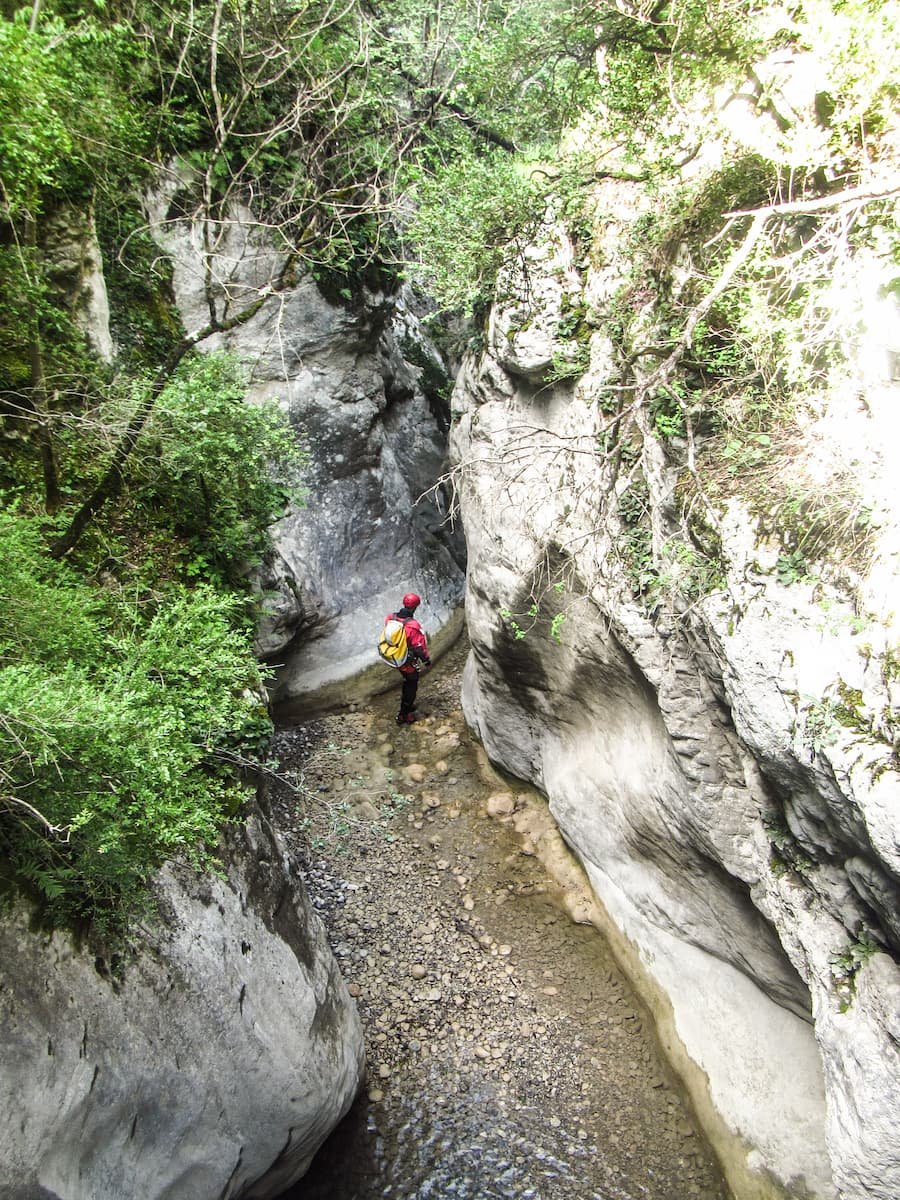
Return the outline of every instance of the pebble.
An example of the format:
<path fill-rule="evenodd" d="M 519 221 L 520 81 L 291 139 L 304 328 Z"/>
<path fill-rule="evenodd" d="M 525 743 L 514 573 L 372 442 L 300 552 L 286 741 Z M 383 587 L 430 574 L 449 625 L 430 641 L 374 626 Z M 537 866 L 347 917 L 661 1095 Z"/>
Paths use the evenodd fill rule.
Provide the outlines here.
<path fill-rule="evenodd" d="M 487 799 L 486 808 L 488 815 L 492 817 L 499 817 L 512 815 L 515 810 L 515 798 L 509 793 L 494 793 Z"/>
<path fill-rule="evenodd" d="M 642 1181 L 653 1181 L 652 1195 L 722 1200 L 708 1173 L 706 1154 L 681 1105 L 673 1105 L 657 1060 L 646 1049 L 640 1012 L 603 962 L 594 964 L 571 948 L 572 927 L 556 883 L 549 886 L 532 854 L 547 843 L 547 829 L 537 821 L 517 835 L 509 817 L 535 805 L 528 793 L 514 794 L 496 777 L 485 787 L 483 769 L 459 738 L 452 754 L 430 736 L 398 742 L 393 771 L 385 765 L 391 735 L 379 735 L 371 725 L 371 706 L 357 716 L 355 760 L 323 755 L 305 776 L 357 803 L 352 811 L 360 820 L 349 843 L 312 855 L 306 869 L 315 902 L 332 929 L 333 943 L 366 1028 L 369 1059 L 368 1102 L 385 1106 L 369 1119 L 390 1128 L 395 1106 L 424 1100 L 432 1112 L 445 1103 L 444 1133 L 452 1135 L 462 1097 L 491 1094 L 495 1130 L 504 1129 L 517 1180 L 529 1178 L 511 1113 L 532 1112 L 555 1132 L 556 1151 L 569 1145 L 574 1159 L 585 1164 L 599 1145 L 635 1187 L 628 1194 L 646 1194 Z M 447 737 L 463 727 L 456 707 L 435 736 Z M 577 1018 L 552 999 L 562 992 L 584 1012 Z M 406 805 L 387 804 L 390 793 L 414 790 Z M 664 1135 L 647 1141 L 648 1120 Z M 615 1008 L 614 1025 L 607 1018 L 619 993 L 626 999 Z M 367 805 L 370 785 L 378 820 Z M 486 810 L 503 825 L 483 818 Z"/>

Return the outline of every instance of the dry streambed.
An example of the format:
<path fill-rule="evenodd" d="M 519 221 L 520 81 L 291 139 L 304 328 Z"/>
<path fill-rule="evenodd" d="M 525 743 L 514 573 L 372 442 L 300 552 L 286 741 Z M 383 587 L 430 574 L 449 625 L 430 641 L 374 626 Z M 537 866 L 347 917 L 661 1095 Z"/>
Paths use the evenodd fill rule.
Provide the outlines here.
<path fill-rule="evenodd" d="M 677 1083 L 660 1055 L 646 1016 L 593 925 L 579 923 L 591 910 L 583 877 L 560 840 L 541 797 L 495 774 L 466 729 L 458 702 L 462 646 L 424 680 L 420 693 L 423 720 L 407 730 L 394 726 L 395 696 L 379 697 L 368 710 L 329 715 L 279 734 L 280 764 L 300 789 L 276 788 L 278 816 L 363 1018 L 369 1068 L 367 1091 L 317 1158 L 309 1175 L 288 1195 L 294 1200 L 365 1200 L 369 1197 L 567 1200 L 633 1200 L 724 1200 L 728 1193 Z"/>

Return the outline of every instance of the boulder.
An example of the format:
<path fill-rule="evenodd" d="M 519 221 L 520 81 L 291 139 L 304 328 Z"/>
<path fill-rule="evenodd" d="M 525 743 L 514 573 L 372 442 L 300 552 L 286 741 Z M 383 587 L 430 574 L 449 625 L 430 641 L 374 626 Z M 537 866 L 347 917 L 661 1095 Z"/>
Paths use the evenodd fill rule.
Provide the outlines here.
<path fill-rule="evenodd" d="M 9 1200 L 113 1200 L 139 1195 L 150 1200 L 269 1200 L 304 1174 L 315 1151 L 350 1105 L 361 1084 L 364 1067 L 360 1022 L 301 881 L 264 814 L 255 807 L 244 826 L 232 828 L 226 839 L 223 876 L 200 877 L 185 866 L 166 867 L 155 882 L 159 916 L 146 924 L 140 949 L 98 952 L 63 931 L 34 931 L 25 904 L 16 904 L 0 919 L 0 954 L 6 966 L 0 997 L 0 1056 L 0 1198 Z"/>

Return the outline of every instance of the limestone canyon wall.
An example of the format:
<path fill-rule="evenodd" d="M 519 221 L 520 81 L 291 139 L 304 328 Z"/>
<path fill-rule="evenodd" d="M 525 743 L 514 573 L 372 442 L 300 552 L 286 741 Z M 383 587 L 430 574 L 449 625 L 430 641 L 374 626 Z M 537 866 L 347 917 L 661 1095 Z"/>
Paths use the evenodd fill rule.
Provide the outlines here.
<path fill-rule="evenodd" d="M 227 878 L 199 878 L 194 871 L 171 866 L 161 873 L 156 889 L 161 915 L 138 953 L 121 952 L 109 961 L 65 932 L 46 934 L 31 928 L 25 905 L 14 908 L 0 924 L 0 952 L 7 967 L 0 992 L 2 1072 L 0 1083 L 0 1195 L 5 1200 L 120 1200 L 127 1196 L 264 1200 L 278 1195 L 305 1172 L 313 1154 L 352 1102 L 363 1077 L 363 1052 L 360 1022 L 301 881 L 263 811 L 255 809 L 245 826 L 233 828 L 224 847 Z"/>
<path fill-rule="evenodd" d="M 385 615 L 411 587 L 424 598 L 420 617 L 429 635 L 458 632 L 466 555 L 460 532 L 451 527 L 442 490 L 431 491 L 446 465 L 449 383 L 448 370 L 424 332 L 408 291 L 389 293 L 360 288 L 354 298 L 327 298 L 310 273 L 269 298 L 249 323 L 201 342 L 201 349 L 231 349 L 250 370 L 249 400 L 276 397 L 309 452 L 306 501 L 275 526 L 275 553 L 259 578 L 267 610 L 258 637 L 259 654 L 279 667 L 274 703 L 285 716 L 390 685 L 388 669 L 376 664 L 375 644 Z M 203 225 L 180 216 L 175 201 L 184 182 L 174 171 L 147 203 L 154 236 L 174 264 L 174 294 L 186 329 L 203 328 L 208 318 Z M 220 231 L 211 290 L 220 306 L 227 295 L 233 305 L 280 276 L 284 258 L 257 234 L 250 211 L 238 207 Z"/>
<path fill-rule="evenodd" d="M 892 736 L 878 723 L 891 706 L 892 606 L 897 587 L 896 530 L 887 420 L 897 396 L 881 346 L 868 358 L 866 404 L 854 398 L 822 419 L 839 422 L 841 438 L 809 437 L 820 453 L 852 453 L 882 526 L 879 546 L 857 586 L 868 615 L 861 633 L 848 593 L 824 580 L 785 579 L 775 568 L 779 553 L 737 494 L 722 511 L 722 577 L 686 600 L 674 558 L 649 600 L 627 551 L 630 497 L 640 477 L 657 571 L 664 558 L 687 448 L 665 446 L 639 412 L 619 457 L 609 451 L 613 351 L 601 315 L 627 267 L 616 255 L 639 208 L 627 183 L 602 188 L 603 245 L 593 264 L 580 262 L 560 229 L 502 280 L 482 347 L 466 359 L 454 392 L 452 444 L 469 557 L 466 611 L 472 647 L 464 684 L 465 713 L 496 764 L 543 789 L 560 829 L 586 867 L 620 955 L 640 984 L 718 1149 L 736 1195 L 890 1200 L 900 1194 L 900 1163 L 895 1134 L 900 1108 L 900 974 L 897 963 L 900 797 Z M 589 361 L 564 379 L 557 366 L 564 320 L 585 313 Z M 832 720 L 828 738 L 815 736 L 813 716 L 841 713 L 833 698 L 851 693 L 869 722 Z M 636 316 L 652 328 L 654 299 L 648 291 Z"/>

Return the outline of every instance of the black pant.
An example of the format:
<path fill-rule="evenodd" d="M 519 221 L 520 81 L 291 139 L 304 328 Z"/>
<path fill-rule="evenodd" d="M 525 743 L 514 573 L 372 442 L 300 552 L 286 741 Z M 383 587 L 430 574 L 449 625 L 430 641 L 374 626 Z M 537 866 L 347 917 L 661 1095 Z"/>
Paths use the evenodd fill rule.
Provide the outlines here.
<path fill-rule="evenodd" d="M 414 708 L 419 680 L 418 672 L 414 671 L 409 673 L 403 672 L 403 682 L 401 695 L 400 716 L 407 716 Z"/>

